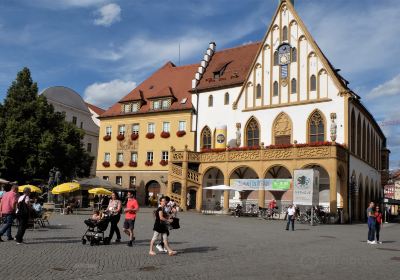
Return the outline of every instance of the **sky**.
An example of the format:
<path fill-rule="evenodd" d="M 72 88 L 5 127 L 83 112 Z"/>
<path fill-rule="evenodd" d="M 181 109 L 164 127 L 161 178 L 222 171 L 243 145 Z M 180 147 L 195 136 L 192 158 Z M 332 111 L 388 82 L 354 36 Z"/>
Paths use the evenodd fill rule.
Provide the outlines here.
<path fill-rule="evenodd" d="M 88 102 L 106 109 L 126 94 L 165 63 L 171 61 L 178 65 L 199 63 L 209 42 L 215 41 L 219 50 L 262 40 L 280 0 L 79 0 L 0 0 L 0 101 L 2 102 L 17 72 L 26 66 L 30 69 L 34 80 L 38 83 L 40 91 L 52 86 L 66 86 L 78 92 Z M 378 122 L 391 123 L 382 127 L 391 153 L 391 169 L 400 167 L 400 115 L 396 104 L 400 105 L 400 26 L 397 21 L 400 10 L 400 0 L 359 0 L 355 1 L 341 0 L 295 0 L 295 8 L 319 46 L 335 68 L 341 69 L 340 74 L 350 82 L 349 87 L 360 96 L 361 100 Z"/>

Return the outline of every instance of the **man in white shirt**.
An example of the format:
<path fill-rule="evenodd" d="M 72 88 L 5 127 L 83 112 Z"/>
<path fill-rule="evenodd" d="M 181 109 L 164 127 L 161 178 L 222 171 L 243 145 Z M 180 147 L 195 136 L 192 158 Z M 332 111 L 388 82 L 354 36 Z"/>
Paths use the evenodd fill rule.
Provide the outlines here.
<path fill-rule="evenodd" d="M 292 225 L 292 231 L 294 231 L 294 227 L 295 213 L 296 212 L 295 207 L 294 205 L 290 205 L 287 211 L 288 213 L 288 218 L 287 216 L 288 220 L 287 223 L 286 230 L 289 230 L 290 222 Z"/>

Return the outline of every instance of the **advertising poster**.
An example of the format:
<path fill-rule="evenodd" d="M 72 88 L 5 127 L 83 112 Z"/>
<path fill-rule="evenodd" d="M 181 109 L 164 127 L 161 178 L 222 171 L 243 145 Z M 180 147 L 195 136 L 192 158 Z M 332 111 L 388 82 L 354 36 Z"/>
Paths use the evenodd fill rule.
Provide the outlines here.
<path fill-rule="evenodd" d="M 299 170 L 294 170 L 293 193 L 293 204 L 298 205 L 319 205 L 319 171 L 312 169 L 301 169 Z"/>

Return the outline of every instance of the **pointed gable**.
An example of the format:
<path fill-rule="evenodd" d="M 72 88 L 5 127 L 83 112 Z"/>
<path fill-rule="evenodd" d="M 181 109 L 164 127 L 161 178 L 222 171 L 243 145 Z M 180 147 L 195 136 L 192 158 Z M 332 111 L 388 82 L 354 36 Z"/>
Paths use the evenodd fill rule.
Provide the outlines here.
<path fill-rule="evenodd" d="M 265 108 L 290 105 L 291 103 L 298 104 L 305 104 L 311 102 L 321 102 L 328 101 L 335 96 L 350 91 L 347 86 L 348 82 L 340 76 L 322 52 L 308 31 L 303 22 L 295 10 L 291 1 L 281 0 L 265 36 L 264 37 L 244 82 L 237 100 L 232 104 L 235 109 L 239 103 L 241 108 L 250 110 L 254 108 Z"/>

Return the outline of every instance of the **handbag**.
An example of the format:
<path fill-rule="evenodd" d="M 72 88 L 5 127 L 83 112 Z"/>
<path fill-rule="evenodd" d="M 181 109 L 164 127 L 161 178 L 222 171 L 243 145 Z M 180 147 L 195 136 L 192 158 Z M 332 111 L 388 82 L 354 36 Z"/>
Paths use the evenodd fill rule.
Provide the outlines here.
<path fill-rule="evenodd" d="M 172 221 L 170 225 L 171 225 L 172 229 L 179 229 L 180 227 L 179 218 L 177 218 L 175 217 L 171 219 L 174 221 Z"/>

